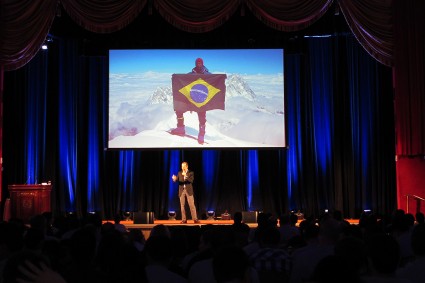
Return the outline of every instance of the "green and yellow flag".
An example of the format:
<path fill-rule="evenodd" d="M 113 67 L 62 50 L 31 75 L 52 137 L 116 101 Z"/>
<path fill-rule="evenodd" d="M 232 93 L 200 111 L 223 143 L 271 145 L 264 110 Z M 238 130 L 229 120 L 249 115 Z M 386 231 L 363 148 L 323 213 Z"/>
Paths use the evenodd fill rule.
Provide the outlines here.
<path fill-rule="evenodd" d="M 188 111 L 206 111 L 216 109 L 225 109 L 225 94 L 226 90 L 225 81 L 227 77 L 225 74 L 172 74 L 172 88 L 173 94 L 174 110 L 183 112 Z"/>

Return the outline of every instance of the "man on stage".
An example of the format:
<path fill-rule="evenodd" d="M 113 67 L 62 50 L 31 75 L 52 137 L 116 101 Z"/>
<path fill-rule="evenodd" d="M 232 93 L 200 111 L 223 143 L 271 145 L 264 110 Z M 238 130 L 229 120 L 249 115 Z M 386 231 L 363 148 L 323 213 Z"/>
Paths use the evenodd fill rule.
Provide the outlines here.
<path fill-rule="evenodd" d="M 182 170 L 178 172 L 178 176 L 172 174 L 172 180 L 179 183 L 179 193 L 178 193 L 180 201 L 182 217 L 181 223 L 187 223 L 186 213 L 185 211 L 186 197 L 188 202 L 192 218 L 195 223 L 199 223 L 197 216 L 196 208 L 194 199 L 194 195 L 193 188 L 192 184 L 194 180 L 194 172 L 189 170 L 187 162 L 182 162 L 181 166 Z"/>

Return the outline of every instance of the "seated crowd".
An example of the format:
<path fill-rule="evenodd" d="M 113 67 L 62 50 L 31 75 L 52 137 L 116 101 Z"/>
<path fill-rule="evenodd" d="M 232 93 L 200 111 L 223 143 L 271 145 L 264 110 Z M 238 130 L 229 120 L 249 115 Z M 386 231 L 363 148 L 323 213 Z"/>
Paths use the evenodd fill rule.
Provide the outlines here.
<path fill-rule="evenodd" d="M 326 213 L 318 219 L 309 218 L 301 220 L 294 213 L 277 217 L 269 213 L 259 213 L 257 221 L 259 226 L 252 228 L 242 222 L 242 213 L 235 213 L 233 225 L 179 225 L 175 226 L 155 225 L 146 240 L 140 229 L 126 229 L 118 217 L 114 222 L 103 222 L 97 214 L 89 214 L 83 218 L 66 216 L 53 219 L 50 213 L 34 216 L 28 226 L 18 219 L 0 222 L 0 283 L 20 282 L 80 283 L 89 282 L 208 282 L 287 282 L 292 283 L 351 282 L 356 283 L 383 282 L 423 282 L 425 275 L 425 232 L 424 215 L 418 212 L 415 216 L 398 209 L 391 216 L 380 216 L 371 213 L 362 215 L 358 224 L 351 224 L 344 220 L 340 212 Z"/>

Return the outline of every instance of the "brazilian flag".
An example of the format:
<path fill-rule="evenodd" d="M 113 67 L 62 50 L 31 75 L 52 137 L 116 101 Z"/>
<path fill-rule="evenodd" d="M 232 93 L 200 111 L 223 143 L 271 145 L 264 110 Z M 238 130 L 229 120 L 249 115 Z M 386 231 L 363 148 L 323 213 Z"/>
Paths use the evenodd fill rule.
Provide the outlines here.
<path fill-rule="evenodd" d="M 225 81 L 227 77 L 225 74 L 194 74 L 191 73 L 187 74 L 172 74 L 172 88 L 173 94 L 174 110 L 183 112 L 188 111 L 206 111 L 216 109 L 225 109 L 225 94 L 226 90 Z"/>

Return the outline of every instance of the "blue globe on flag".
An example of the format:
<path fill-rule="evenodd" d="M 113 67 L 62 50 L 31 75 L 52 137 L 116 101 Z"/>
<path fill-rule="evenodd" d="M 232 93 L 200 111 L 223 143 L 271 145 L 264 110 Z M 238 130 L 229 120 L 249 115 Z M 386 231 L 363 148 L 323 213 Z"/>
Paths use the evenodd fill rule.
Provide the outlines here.
<path fill-rule="evenodd" d="M 208 95 L 208 87 L 203 84 L 196 84 L 194 85 L 193 85 L 190 91 L 190 96 L 194 102 L 198 103 L 202 103 L 207 99 Z"/>

